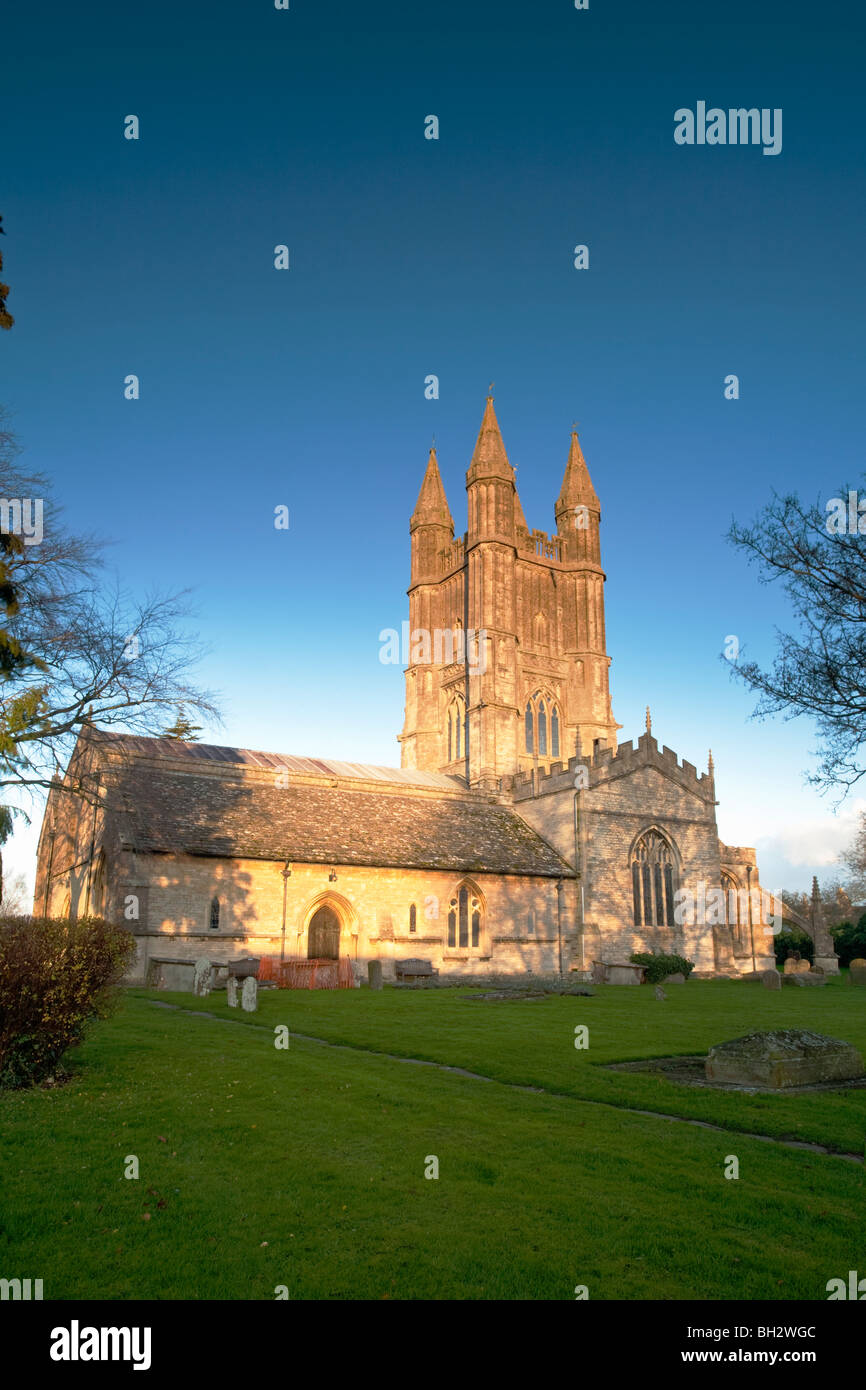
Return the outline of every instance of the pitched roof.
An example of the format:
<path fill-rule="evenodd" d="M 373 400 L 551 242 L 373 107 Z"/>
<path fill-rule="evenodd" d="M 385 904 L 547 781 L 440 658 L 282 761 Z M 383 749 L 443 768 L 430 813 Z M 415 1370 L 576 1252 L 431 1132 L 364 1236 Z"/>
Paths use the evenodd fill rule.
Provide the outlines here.
<path fill-rule="evenodd" d="M 123 840 L 138 851 L 326 864 L 435 869 L 548 877 L 573 876 L 573 870 L 516 812 L 471 793 L 447 778 L 448 791 L 424 787 L 371 790 L 351 787 L 350 779 L 306 775 L 284 787 L 258 777 L 222 776 L 196 769 L 195 759 L 155 763 L 151 756 L 146 763 L 134 756 L 119 767 L 118 827 Z M 136 744 L 153 744 L 157 740 L 139 739 Z"/>
<path fill-rule="evenodd" d="M 448 774 L 412 769 L 349 762 L 340 760 L 281 754 L 235 747 L 182 741 L 177 739 L 116 734 L 94 729 L 89 735 L 123 756 L 155 758 L 184 763 L 194 760 L 210 765 L 211 770 L 221 764 L 253 769 L 281 770 L 308 776 L 349 779 L 453 790 L 462 788 L 464 784 L 458 779 Z"/>

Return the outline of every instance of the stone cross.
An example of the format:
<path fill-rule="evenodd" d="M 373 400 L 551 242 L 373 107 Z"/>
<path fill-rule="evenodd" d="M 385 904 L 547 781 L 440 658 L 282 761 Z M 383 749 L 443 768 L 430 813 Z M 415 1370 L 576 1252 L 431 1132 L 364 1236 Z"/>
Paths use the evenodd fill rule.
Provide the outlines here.
<path fill-rule="evenodd" d="M 227 980 L 227 1003 L 229 1007 L 237 1008 L 238 1003 L 237 977 L 229 976 Z"/>
<path fill-rule="evenodd" d="M 249 976 L 244 979 L 241 995 L 241 1006 L 243 1010 L 250 1012 L 257 1010 L 257 982 L 254 977 Z"/>
<path fill-rule="evenodd" d="M 194 995 L 201 997 L 207 996 L 211 990 L 213 970 L 211 962 L 206 958 L 199 958 L 195 963 L 194 971 L 193 990 Z"/>

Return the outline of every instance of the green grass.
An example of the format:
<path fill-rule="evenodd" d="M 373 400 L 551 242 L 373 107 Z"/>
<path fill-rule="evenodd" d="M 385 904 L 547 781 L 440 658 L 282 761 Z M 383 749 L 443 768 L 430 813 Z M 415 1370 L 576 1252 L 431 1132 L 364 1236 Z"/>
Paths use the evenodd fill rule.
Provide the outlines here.
<path fill-rule="evenodd" d="M 686 1088 L 655 1075 L 611 1072 L 603 1066 L 609 1062 L 704 1053 L 713 1045 L 759 1029 L 804 1027 L 852 1042 L 866 1056 L 866 991 L 849 986 L 845 975 L 816 990 L 787 987 L 776 993 L 741 981 L 696 981 L 667 987 L 667 1001 L 656 1001 L 653 988 L 596 987 L 594 997 L 555 996 L 524 1002 L 466 1002 L 473 990 L 261 991 L 255 1015 L 228 1008 L 224 991 L 200 1000 L 190 995 L 149 992 L 150 996 L 256 1025 L 287 1023 L 292 1031 L 352 1046 L 458 1066 L 506 1082 L 541 1087 L 565 1095 L 704 1120 L 734 1130 L 816 1142 L 836 1151 L 863 1154 L 866 1134 L 866 1090 L 806 1093 L 798 1095 L 753 1095 Z M 574 1049 L 574 1027 L 580 1023 L 589 1027 L 589 1049 Z"/>
<path fill-rule="evenodd" d="M 293 1299 L 572 1299 L 575 1284 L 587 1284 L 591 1299 L 824 1299 L 826 1281 L 862 1264 L 864 1169 L 855 1163 L 626 1111 L 627 1104 L 768 1134 L 787 1132 L 862 1151 L 866 1093 L 755 1097 L 694 1091 L 648 1078 L 605 1072 L 599 1061 L 692 1052 L 759 1026 L 810 1026 L 866 1046 L 863 994 L 835 983 L 813 993 L 790 989 L 778 995 L 742 984 L 691 982 L 658 1004 L 649 990 L 602 989 L 593 997 L 504 1004 L 468 1003 L 456 991 L 263 992 L 255 1016 L 227 1009 L 223 996 L 153 995 L 192 1010 L 203 1006 L 231 1023 L 157 1008 L 138 990 L 68 1059 L 74 1078 L 63 1088 L 0 1095 L 2 1139 L 0 1277 L 43 1278 L 46 1298 L 272 1299 L 283 1284 Z M 517 1084 L 546 1086 L 560 1094 L 536 1094 L 351 1050 L 324 1048 L 294 1036 L 303 1032 L 362 1047 L 443 1061 Z M 287 1052 L 274 1049 L 273 1026 L 286 1021 L 294 1033 Z M 590 1025 L 589 1052 L 572 1047 L 575 1023 Z M 122 1177 L 129 1153 L 141 1162 L 138 1182 Z M 439 1156 L 439 1181 L 423 1178 L 427 1155 Z M 723 1178 L 725 1158 L 739 1156 L 740 1179 Z"/>

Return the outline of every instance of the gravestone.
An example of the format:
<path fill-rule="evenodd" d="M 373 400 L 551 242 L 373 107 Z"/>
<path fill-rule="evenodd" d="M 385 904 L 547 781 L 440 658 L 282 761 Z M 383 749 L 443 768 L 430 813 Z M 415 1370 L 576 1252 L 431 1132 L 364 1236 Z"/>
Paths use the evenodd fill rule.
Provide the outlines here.
<path fill-rule="evenodd" d="M 664 1000 L 667 998 L 666 994 L 664 990 L 660 985 L 655 985 L 655 998 L 658 1000 Z"/>
<path fill-rule="evenodd" d="M 754 1033 L 710 1049 L 705 1064 L 705 1073 L 707 1080 L 749 1087 L 754 1086 L 779 1089 L 831 1081 L 843 1081 L 862 1077 L 864 1068 L 862 1055 L 849 1043 L 800 1028 Z"/>
<path fill-rule="evenodd" d="M 787 985 L 806 987 L 823 986 L 826 982 L 826 977 L 823 971 L 819 972 L 801 972 L 792 974 L 786 977 L 783 982 Z"/>
<path fill-rule="evenodd" d="M 790 956 L 784 961 L 783 972 L 786 975 L 801 974 L 809 974 L 811 967 L 809 960 Z"/>
<path fill-rule="evenodd" d="M 849 963 L 853 967 L 862 967 L 866 968 L 866 959 L 862 958 L 855 958 Z"/>
<path fill-rule="evenodd" d="M 210 993 L 212 981 L 213 969 L 211 962 L 206 958 L 199 958 L 195 964 L 193 983 L 193 992 L 195 996 L 204 997 Z"/>
<path fill-rule="evenodd" d="M 685 983 L 687 978 L 682 972 L 675 972 L 665 977 L 665 984 L 681 983 Z"/>
<path fill-rule="evenodd" d="M 257 1010 L 257 982 L 254 977 L 248 976 L 243 983 L 241 995 L 241 1006 L 243 1010 L 250 1012 Z"/>
<path fill-rule="evenodd" d="M 368 962 L 368 979 L 369 987 L 373 990 L 382 990 L 382 965 L 380 960 L 372 960 Z"/>
<path fill-rule="evenodd" d="M 642 983 L 646 967 L 632 962 L 606 963 L 606 983 L 613 985 L 638 985 Z"/>
<path fill-rule="evenodd" d="M 764 987 L 773 990 L 781 990 L 782 978 L 778 971 L 774 969 L 769 969 L 762 972 L 761 977 Z"/>
<path fill-rule="evenodd" d="M 857 986 L 866 986 L 866 961 L 860 961 L 859 958 L 852 961 L 849 970 L 850 983 Z"/>
<path fill-rule="evenodd" d="M 237 979 L 230 975 L 227 980 L 227 1003 L 229 1007 L 237 1008 L 238 1002 L 238 998 Z"/>

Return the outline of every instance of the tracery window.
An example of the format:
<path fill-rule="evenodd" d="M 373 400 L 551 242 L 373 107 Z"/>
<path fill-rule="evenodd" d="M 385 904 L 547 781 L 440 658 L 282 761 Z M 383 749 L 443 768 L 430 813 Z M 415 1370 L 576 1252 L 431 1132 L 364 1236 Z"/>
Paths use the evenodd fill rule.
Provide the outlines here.
<path fill-rule="evenodd" d="M 648 830 L 638 841 L 633 850 L 631 868 L 632 878 L 634 922 L 635 926 L 675 927 L 674 896 L 677 885 L 676 863 L 672 847 L 664 836 L 656 830 Z"/>
<path fill-rule="evenodd" d="M 482 921 L 483 911 L 480 899 L 470 885 L 462 884 L 449 904 L 447 924 L 447 946 L 451 949 L 479 950 L 482 944 Z"/>
<path fill-rule="evenodd" d="M 527 702 L 524 715 L 525 733 L 525 751 L 532 756 L 559 758 L 560 754 L 560 715 L 556 703 L 549 697 L 545 698 L 541 692 L 536 692 Z"/>

